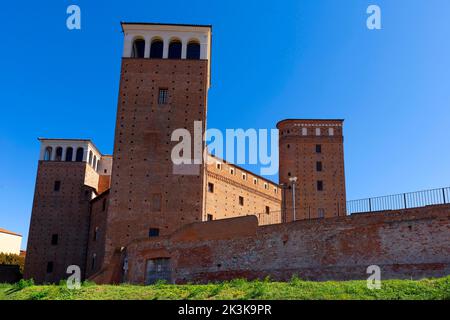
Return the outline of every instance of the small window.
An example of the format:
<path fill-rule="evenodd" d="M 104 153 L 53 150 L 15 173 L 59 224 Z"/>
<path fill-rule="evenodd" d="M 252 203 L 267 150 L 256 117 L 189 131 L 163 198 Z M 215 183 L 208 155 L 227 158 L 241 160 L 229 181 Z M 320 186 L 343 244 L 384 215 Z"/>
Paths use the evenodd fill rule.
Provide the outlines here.
<path fill-rule="evenodd" d="M 77 149 L 76 156 L 76 162 L 81 162 L 83 161 L 84 153 L 84 149 L 81 147 Z"/>
<path fill-rule="evenodd" d="M 322 146 L 319 144 L 317 144 L 316 147 L 316 153 L 322 153 Z"/>
<path fill-rule="evenodd" d="M 95 252 L 92 256 L 91 265 L 91 270 L 95 269 L 96 261 L 96 255 Z"/>
<path fill-rule="evenodd" d="M 93 153 L 91 150 L 89 153 L 89 160 L 88 158 L 89 165 L 93 166 L 92 165 L 93 157 Z"/>
<path fill-rule="evenodd" d="M 93 240 L 93 241 L 97 241 L 98 239 L 99 227 L 95 227 L 94 231 Z"/>
<path fill-rule="evenodd" d="M 323 191 L 323 181 L 317 181 L 317 190 L 319 191 Z"/>
<path fill-rule="evenodd" d="M 158 102 L 158 104 L 162 105 L 167 104 L 168 100 L 168 89 L 159 89 Z"/>
<path fill-rule="evenodd" d="M 222 164 L 221 163 L 217 163 L 216 166 L 218 170 L 221 170 L 222 168 Z"/>
<path fill-rule="evenodd" d="M 242 179 L 245 180 L 247 180 L 247 176 L 244 172 L 242 175 Z"/>
<path fill-rule="evenodd" d="M 321 161 L 317 161 L 316 164 L 316 171 L 321 172 L 322 170 L 322 163 Z"/>
<path fill-rule="evenodd" d="M 254 185 L 257 185 L 258 184 L 258 180 L 259 179 L 255 178 L 253 180 Z"/>
<path fill-rule="evenodd" d="M 307 136 L 308 132 L 307 128 L 302 128 L 302 134 L 303 136 Z"/>
<path fill-rule="evenodd" d="M 60 191 L 61 183 L 61 181 L 55 181 L 54 184 L 54 191 L 56 192 Z"/>
<path fill-rule="evenodd" d="M 131 56 L 133 58 L 144 58 L 145 46 L 145 40 L 141 39 L 136 39 L 133 43 L 132 51 Z"/>
<path fill-rule="evenodd" d="M 172 40 L 174 41 L 170 42 L 168 52 L 168 58 L 171 59 L 181 59 L 182 51 L 182 45 L 181 41 L 177 40 Z"/>
<path fill-rule="evenodd" d="M 269 206 L 265 206 L 265 212 L 266 214 L 270 214 L 270 207 Z"/>
<path fill-rule="evenodd" d="M 151 43 L 150 52 L 150 58 L 157 59 L 162 59 L 163 57 L 163 49 L 164 45 L 162 40 L 158 39 L 156 39 Z"/>
<path fill-rule="evenodd" d="M 234 175 L 235 172 L 233 168 L 230 168 L 230 174 Z"/>
<path fill-rule="evenodd" d="M 329 128 L 328 130 L 329 136 L 334 136 L 334 128 Z"/>
<path fill-rule="evenodd" d="M 65 161 L 70 162 L 72 161 L 73 153 L 73 149 L 72 147 L 68 147 L 66 151 Z"/>
<path fill-rule="evenodd" d="M 277 194 L 278 194 L 278 189 L 276 188 L 274 188 L 274 193 Z"/>
<path fill-rule="evenodd" d="M 244 198 L 241 196 L 239 196 L 239 205 L 243 206 L 244 204 Z"/>
<path fill-rule="evenodd" d="M 187 46 L 187 50 L 186 59 L 195 60 L 201 59 L 200 58 L 200 45 L 199 43 L 195 41 L 190 41 Z"/>
<path fill-rule="evenodd" d="M 62 147 L 58 147 L 56 150 L 55 162 L 56 161 L 62 161 L 63 148 Z"/>
<path fill-rule="evenodd" d="M 150 228 L 149 231 L 149 237 L 159 237 L 159 230 L 160 232 L 159 228 Z"/>
<path fill-rule="evenodd" d="M 213 215 L 211 214 L 207 214 L 207 221 L 212 221 L 213 219 Z"/>
<path fill-rule="evenodd" d="M 213 193 L 214 193 L 214 184 L 212 183 L 208 183 L 208 192 Z"/>
<path fill-rule="evenodd" d="M 52 156 L 52 147 L 47 147 L 45 150 L 44 156 L 44 160 L 46 161 L 50 161 Z"/>
<path fill-rule="evenodd" d="M 315 132 L 316 134 L 316 136 L 320 136 L 321 134 L 321 129 L 320 128 L 316 128 Z"/>
<path fill-rule="evenodd" d="M 51 261 L 47 263 L 47 267 L 46 272 L 48 273 L 52 273 L 53 271 L 53 261 L 52 263 Z"/>
<path fill-rule="evenodd" d="M 325 216 L 325 210 L 323 208 L 319 208 L 318 211 L 318 218 L 324 218 Z"/>
<path fill-rule="evenodd" d="M 57 245 L 58 243 L 58 234 L 53 234 L 51 240 L 51 245 Z"/>
<path fill-rule="evenodd" d="M 93 164 L 92 165 L 94 170 L 96 171 L 98 169 L 96 167 L 97 163 L 97 159 L 96 155 L 94 155 L 93 160 Z"/>
<path fill-rule="evenodd" d="M 267 183 L 264 183 L 264 187 L 267 191 L 269 188 L 269 187 Z"/>

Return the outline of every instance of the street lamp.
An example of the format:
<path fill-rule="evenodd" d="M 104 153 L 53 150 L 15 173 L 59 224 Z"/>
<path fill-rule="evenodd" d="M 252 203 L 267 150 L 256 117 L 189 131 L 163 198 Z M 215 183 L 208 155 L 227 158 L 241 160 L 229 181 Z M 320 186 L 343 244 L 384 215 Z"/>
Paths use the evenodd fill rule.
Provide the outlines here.
<path fill-rule="evenodd" d="M 296 213 L 295 196 L 295 187 L 297 179 L 297 177 L 293 177 L 289 178 L 290 183 L 291 181 L 293 192 L 292 191 L 293 198 L 293 221 L 296 221 Z"/>

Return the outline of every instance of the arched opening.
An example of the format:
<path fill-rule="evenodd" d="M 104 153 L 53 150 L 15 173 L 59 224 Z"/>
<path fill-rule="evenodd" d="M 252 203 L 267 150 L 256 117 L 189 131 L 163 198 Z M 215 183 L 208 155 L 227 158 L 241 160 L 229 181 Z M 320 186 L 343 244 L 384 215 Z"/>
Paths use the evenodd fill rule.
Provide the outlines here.
<path fill-rule="evenodd" d="M 96 163 L 96 171 L 98 171 L 99 167 L 99 160 L 100 162 L 99 158 Z"/>
<path fill-rule="evenodd" d="M 84 149 L 81 147 L 80 146 L 77 150 L 76 155 L 76 162 L 82 162 L 83 160 L 84 153 Z"/>
<path fill-rule="evenodd" d="M 70 161 L 68 162 L 72 161 L 73 153 L 73 149 L 72 147 L 68 147 L 66 151 L 65 161 Z"/>
<path fill-rule="evenodd" d="M 93 160 L 93 164 L 92 165 L 94 170 L 96 171 L 97 170 L 96 166 L 97 162 L 97 158 L 94 154 Z"/>
<path fill-rule="evenodd" d="M 91 150 L 89 153 L 89 158 L 88 162 L 92 167 L 93 153 Z"/>
<path fill-rule="evenodd" d="M 164 45 L 162 40 L 160 39 L 156 39 L 152 41 L 150 51 L 150 58 L 158 59 L 162 59 L 163 57 L 163 47 Z"/>
<path fill-rule="evenodd" d="M 47 147 L 45 150 L 44 156 L 44 160 L 46 161 L 50 161 L 52 156 L 52 147 Z"/>
<path fill-rule="evenodd" d="M 61 161 L 62 159 L 62 155 L 63 151 L 62 147 L 57 147 L 56 150 L 55 161 Z"/>
<path fill-rule="evenodd" d="M 192 60 L 199 60 L 200 58 L 200 43 L 199 43 L 196 41 L 190 41 L 187 46 L 187 51 L 186 58 Z"/>
<path fill-rule="evenodd" d="M 134 40 L 133 44 L 131 57 L 134 58 L 144 58 L 145 46 L 145 40 L 141 39 L 137 38 L 139 39 Z"/>
<path fill-rule="evenodd" d="M 177 40 L 172 40 L 169 45 L 169 49 L 168 58 L 171 59 L 181 59 L 182 48 L 182 44 L 181 41 Z"/>

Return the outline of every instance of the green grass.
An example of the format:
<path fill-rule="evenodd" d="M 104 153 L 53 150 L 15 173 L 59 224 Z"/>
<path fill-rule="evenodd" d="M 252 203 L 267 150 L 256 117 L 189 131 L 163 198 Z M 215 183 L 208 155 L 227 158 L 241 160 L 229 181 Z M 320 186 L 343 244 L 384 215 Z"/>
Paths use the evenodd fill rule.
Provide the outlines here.
<path fill-rule="evenodd" d="M 0 300 L 67 300 L 73 299 L 92 300 L 151 300 L 192 299 L 196 300 L 211 299 L 241 299 L 245 300 L 252 299 L 288 299 L 303 300 L 318 299 L 349 300 L 384 299 L 393 300 L 406 299 L 410 300 L 437 299 L 443 299 L 450 300 L 450 276 L 444 278 L 434 279 L 426 279 L 418 281 L 404 280 L 386 280 L 382 282 L 382 288 L 378 290 L 369 290 L 366 285 L 366 281 L 324 282 L 314 282 L 304 281 L 294 278 L 289 282 L 249 281 L 239 279 L 223 283 L 199 285 L 170 285 L 161 283 L 150 286 L 130 285 L 126 284 L 120 285 L 97 285 L 85 282 L 79 290 L 68 290 L 64 284 L 58 285 L 47 285 L 37 286 L 32 283 L 24 281 L 14 285 L 0 284 Z"/>

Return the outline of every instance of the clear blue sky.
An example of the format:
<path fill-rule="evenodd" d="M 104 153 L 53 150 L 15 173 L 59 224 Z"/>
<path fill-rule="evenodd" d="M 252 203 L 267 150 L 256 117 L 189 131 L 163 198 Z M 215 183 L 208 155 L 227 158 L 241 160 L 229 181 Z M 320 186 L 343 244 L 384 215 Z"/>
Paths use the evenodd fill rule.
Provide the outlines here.
<path fill-rule="evenodd" d="M 2 34 L 0 56 L 0 76 L 2 123 L 0 130 L 0 227 L 24 234 L 25 247 L 32 204 L 39 148 L 37 137 L 91 138 L 104 154 L 112 152 L 122 46 L 121 21 L 136 21 L 213 24 L 212 88 L 209 93 L 208 127 L 223 129 L 230 128 L 272 128 L 282 118 L 345 118 L 345 158 L 348 200 L 450 185 L 450 18 L 450 1 L 446 0 L 299 0 L 277 1 L 207 0 L 149 1 L 63 0 L 57 1 L 3 1 L 0 8 Z M 69 4 L 78 4 L 82 11 L 82 31 L 70 31 L 65 27 L 66 9 Z M 366 9 L 369 4 L 378 4 L 382 10 L 382 31 L 369 31 L 366 27 Z"/>

